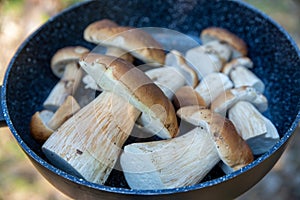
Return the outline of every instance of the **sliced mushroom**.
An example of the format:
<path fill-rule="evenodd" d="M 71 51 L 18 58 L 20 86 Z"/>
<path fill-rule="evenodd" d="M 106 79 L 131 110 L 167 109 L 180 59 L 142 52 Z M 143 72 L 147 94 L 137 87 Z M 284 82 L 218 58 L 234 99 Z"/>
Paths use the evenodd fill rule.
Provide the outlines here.
<path fill-rule="evenodd" d="M 213 41 L 201 46 L 199 46 L 189 50 L 186 54 L 186 60 L 193 66 L 197 73 L 198 77 L 204 77 L 209 74 L 215 72 L 219 72 L 224 64 L 229 59 L 231 54 L 231 50 L 230 49 L 226 43 L 221 43 L 218 41 Z"/>
<path fill-rule="evenodd" d="M 103 26 L 103 20 L 102 20 L 91 23 L 85 30 L 84 33 L 84 38 L 88 41 L 96 44 L 100 44 L 106 46 L 114 47 L 119 48 L 131 54 L 146 63 L 151 63 L 154 65 L 163 65 L 165 58 L 165 54 L 161 45 L 150 35 L 141 29 L 129 27 L 111 25 L 109 26 Z M 110 21 L 109 23 L 115 23 L 109 20 L 105 20 L 105 22 Z"/>
<path fill-rule="evenodd" d="M 80 107 L 76 101 L 72 96 L 68 96 L 64 103 L 60 106 L 58 110 L 54 113 L 51 111 L 44 110 L 40 112 L 37 112 L 32 116 L 30 124 L 30 132 L 34 139 L 41 143 L 45 142 L 55 130 L 56 130 L 68 119 L 75 113 L 80 109 Z"/>
<path fill-rule="evenodd" d="M 248 51 L 246 43 L 240 38 L 236 35 L 229 31 L 225 29 L 217 27 L 208 27 L 202 31 L 200 36 L 201 38 L 202 43 L 205 44 L 216 40 L 221 42 L 226 43 L 232 48 L 232 58 L 235 58 L 245 56 L 247 55 Z"/>
<path fill-rule="evenodd" d="M 79 58 L 85 53 L 89 52 L 89 50 L 83 47 L 78 46 L 74 47 L 66 47 L 57 51 L 53 57 L 51 61 L 51 68 L 54 74 L 60 78 L 60 80 L 54 87 L 43 104 L 45 109 L 55 111 L 59 108 L 69 95 L 74 95 L 81 81 L 82 77 L 82 73 L 83 73 L 78 64 Z"/>
<path fill-rule="evenodd" d="M 128 137 L 134 125 L 136 119 L 140 113 L 136 108 L 119 96 L 111 92 L 104 91 L 96 98 L 67 121 L 55 132 L 47 140 L 42 147 L 43 152 L 52 164 L 69 173 L 95 183 L 104 184 L 115 164 L 119 156 L 122 146 Z"/>
<path fill-rule="evenodd" d="M 216 98 L 224 91 L 233 87 L 233 84 L 228 77 L 222 73 L 220 73 L 215 72 L 207 75 L 203 78 L 199 84 L 195 89 L 195 90 L 204 100 L 207 107 L 209 106 L 212 101 Z"/>
<path fill-rule="evenodd" d="M 263 93 L 265 88 L 265 86 L 261 79 L 260 79 L 252 72 L 248 69 L 242 66 L 238 66 L 231 70 L 230 77 L 234 84 L 234 87 L 249 86 L 250 86 L 256 89 L 258 92 Z"/>
<path fill-rule="evenodd" d="M 165 95 L 144 72 L 125 61 L 120 60 L 113 57 L 96 54 L 89 54 L 80 61 L 81 66 L 93 77 L 99 86 L 105 90 L 114 92 L 126 99 L 133 105 L 141 111 L 145 117 L 142 122 L 144 124 L 149 124 L 154 134 L 156 134 L 162 138 L 173 138 L 178 132 L 178 126 L 174 108 L 170 100 Z M 127 67 L 121 68 L 118 63 L 123 63 L 121 64 Z"/>
<path fill-rule="evenodd" d="M 280 138 L 276 128 L 271 121 L 262 115 L 251 103 L 244 101 L 240 101 L 231 108 L 228 113 L 229 119 L 232 121 L 238 132 L 244 140 L 246 140 L 255 155 L 258 155 L 264 153 L 270 149 Z"/>
<path fill-rule="evenodd" d="M 103 20 L 98 21 L 91 24 L 86 28 L 84 32 L 84 36 L 85 40 L 95 43 L 95 41 L 91 38 L 98 37 L 94 35 L 99 33 L 97 32 L 103 29 L 112 29 L 118 27 L 119 25 L 112 21 L 107 19 L 103 19 Z M 107 49 L 106 51 L 106 55 L 114 56 L 128 61 L 129 62 L 133 62 L 134 59 L 131 54 L 124 50 L 120 48 L 113 46 L 109 45 L 105 45 L 105 42 L 104 45 Z M 98 43 L 101 44 L 103 43 Z"/>
<path fill-rule="evenodd" d="M 226 118 L 208 109 L 203 109 L 198 106 L 187 106 L 189 107 L 184 107 L 178 110 L 177 114 L 181 119 L 191 123 L 197 126 L 202 126 L 206 127 L 209 131 L 210 136 L 214 142 L 216 148 L 221 160 L 233 170 L 237 170 L 245 166 L 253 161 L 253 155 L 250 148 L 240 135 L 239 135 L 232 122 Z"/>
<path fill-rule="evenodd" d="M 211 110 L 224 116 L 226 115 L 227 110 L 231 108 L 233 105 L 239 101 L 246 101 L 250 102 L 256 106 L 259 110 L 261 112 L 263 112 L 267 110 L 268 104 L 266 97 L 262 94 L 256 91 L 257 90 L 252 87 L 248 86 L 241 86 L 243 87 L 230 89 L 223 92 L 212 102 L 211 106 Z"/>
<path fill-rule="evenodd" d="M 171 139 L 145 143 L 134 143 L 124 147 L 124 152 L 121 154 L 120 159 L 121 166 L 127 182 L 132 189 L 161 189 L 182 187 L 195 184 L 202 180 L 207 173 L 218 163 L 220 159 L 211 139 L 207 131 L 202 127 L 198 127 L 179 137 Z"/>
<path fill-rule="evenodd" d="M 234 70 L 234 68 L 239 66 L 243 66 L 247 68 L 253 68 L 253 63 L 250 58 L 246 57 L 239 57 L 241 58 L 237 58 L 233 59 L 229 62 L 224 65 L 221 71 L 225 74 L 229 76 L 230 73 L 233 68 Z"/>
<path fill-rule="evenodd" d="M 171 52 L 166 55 L 165 64 L 167 66 L 175 67 L 176 69 L 180 71 L 180 72 L 185 78 L 186 83 L 194 88 L 195 87 L 198 85 L 199 80 L 197 74 L 188 64 L 186 60 L 180 52 L 176 50 L 172 50 Z M 173 79 L 176 80 L 178 79 Z"/>

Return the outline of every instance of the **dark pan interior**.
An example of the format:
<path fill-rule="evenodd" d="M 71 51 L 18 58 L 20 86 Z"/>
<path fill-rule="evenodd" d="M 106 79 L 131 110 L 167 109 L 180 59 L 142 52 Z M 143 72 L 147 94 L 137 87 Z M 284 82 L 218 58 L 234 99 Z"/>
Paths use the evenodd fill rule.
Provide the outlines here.
<path fill-rule="evenodd" d="M 249 48 L 249 56 L 255 64 L 254 72 L 261 78 L 266 85 L 265 94 L 269 101 L 269 109 L 264 114 L 273 121 L 281 136 L 285 134 L 295 119 L 300 109 L 299 100 L 300 91 L 299 82 L 300 72 L 299 68 L 300 64 L 299 55 L 294 44 L 289 41 L 283 31 L 279 30 L 277 26 L 270 22 L 262 15 L 258 14 L 251 9 L 246 9 L 239 2 L 217 1 L 162 1 L 98 1 L 90 2 L 66 11 L 52 19 L 24 43 L 17 53 L 10 65 L 8 74 L 6 78 L 6 100 L 10 118 L 13 126 L 21 138 L 36 154 L 45 159 L 40 149 L 40 145 L 31 138 L 29 132 L 29 121 L 34 112 L 42 109 L 42 104 L 52 88 L 58 80 L 50 70 L 50 60 L 53 54 L 59 49 L 66 46 L 82 45 L 91 49 L 95 46 L 84 41 L 82 35 L 83 31 L 88 24 L 99 19 L 108 18 L 113 20 L 122 25 L 128 25 L 136 27 L 145 27 L 149 26 L 170 28 L 192 36 L 198 37 L 202 29 L 211 26 L 223 27 L 238 35 L 245 40 Z M 123 181 L 119 182 L 118 175 L 110 177 L 108 185 L 121 186 L 126 186 Z M 213 178 L 221 174 L 220 170 L 216 169 L 208 177 Z"/>

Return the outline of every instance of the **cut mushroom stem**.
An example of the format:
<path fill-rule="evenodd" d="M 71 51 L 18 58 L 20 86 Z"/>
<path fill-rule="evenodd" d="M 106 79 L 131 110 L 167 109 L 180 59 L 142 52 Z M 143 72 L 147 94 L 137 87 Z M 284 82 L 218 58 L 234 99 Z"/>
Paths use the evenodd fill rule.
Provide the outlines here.
<path fill-rule="evenodd" d="M 241 66 L 238 66 L 231 70 L 230 77 L 234 84 L 234 87 L 249 86 L 250 86 L 256 89 L 258 92 L 263 93 L 265 88 L 265 86 L 264 84 L 255 74 L 245 67 Z"/>
<path fill-rule="evenodd" d="M 229 59 L 231 54 L 231 50 L 230 49 L 226 43 L 221 43 L 218 41 L 212 41 L 202 46 L 196 47 L 187 51 L 186 56 L 186 60 L 193 66 L 197 73 L 198 77 L 204 77 L 209 74 L 215 72 L 219 72 L 224 64 Z"/>
<path fill-rule="evenodd" d="M 207 131 L 202 127 L 198 127 L 182 136 L 171 139 L 145 143 L 134 143 L 124 147 L 124 151 L 121 155 L 120 160 L 121 166 L 127 182 L 132 189 L 161 189 L 182 187 L 195 184 L 202 180 L 207 173 L 218 163 L 220 159 L 211 139 Z"/>
<path fill-rule="evenodd" d="M 248 86 L 243 86 L 239 88 L 235 88 L 227 90 L 222 93 L 212 102 L 211 106 L 211 110 L 224 116 L 226 116 L 227 110 L 231 108 L 233 105 L 239 101 L 246 101 L 250 102 L 257 107 L 260 112 L 264 112 L 267 108 L 268 107 L 268 103 L 266 97 L 258 92 L 252 87 Z"/>
<path fill-rule="evenodd" d="M 214 142 L 215 147 L 221 160 L 233 170 L 237 170 L 245 166 L 253 161 L 253 155 L 250 148 L 240 135 L 239 135 L 231 121 L 224 117 L 207 109 L 203 109 L 198 106 L 187 106 L 189 107 L 184 107 L 178 110 L 177 114 L 181 119 L 191 123 L 197 126 L 204 126 L 208 131 L 209 129 L 209 134 Z"/>
<path fill-rule="evenodd" d="M 195 90 L 204 100 L 206 104 L 206 106 L 209 106 L 211 102 L 223 92 L 233 87 L 233 84 L 229 78 L 229 77 L 221 73 L 214 72 L 214 73 L 209 74 L 203 78 L 199 84 L 195 89 Z"/>
<path fill-rule="evenodd" d="M 119 156 L 119 154 L 124 143 L 128 137 L 134 125 L 136 119 L 140 113 L 136 108 L 122 98 L 110 92 L 103 92 L 89 104 L 83 108 L 61 126 L 57 131 L 52 134 L 42 147 L 44 153 L 51 163 L 71 174 L 99 184 L 104 184 L 115 164 Z"/>
<path fill-rule="evenodd" d="M 279 139 L 279 135 L 276 128 L 271 121 L 262 115 L 251 103 L 244 101 L 240 101 L 233 106 L 229 111 L 228 115 L 230 120 L 232 121 L 236 128 L 238 132 L 244 140 L 246 140 L 255 155 L 258 155 L 264 153 L 270 149 Z"/>

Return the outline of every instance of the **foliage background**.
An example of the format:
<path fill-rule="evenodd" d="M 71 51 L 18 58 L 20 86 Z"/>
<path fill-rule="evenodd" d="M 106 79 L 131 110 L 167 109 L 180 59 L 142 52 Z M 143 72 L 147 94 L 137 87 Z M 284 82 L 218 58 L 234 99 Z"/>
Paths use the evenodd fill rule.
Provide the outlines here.
<path fill-rule="evenodd" d="M 61 193 L 51 185 L 38 173 L 17 144 L 7 127 L 0 129 L 0 200 L 28 199 L 35 200 L 66 200 L 70 198 Z M 25 38 L 42 24 L 50 17 L 56 14 L 65 8 L 79 1 L 78 0 L 0 0 L 0 85 L 1 85 L 6 68 L 11 58 L 18 47 Z M 241 200 L 252 199 L 300 199 L 300 190 L 297 188 L 300 184 L 300 157 L 297 155 L 300 150 L 300 137 L 298 128 L 297 133 L 285 153 L 272 170 L 255 186 L 237 199 Z M 246 1 L 269 15 L 289 32 L 300 47 L 300 0 L 247 0 Z"/>

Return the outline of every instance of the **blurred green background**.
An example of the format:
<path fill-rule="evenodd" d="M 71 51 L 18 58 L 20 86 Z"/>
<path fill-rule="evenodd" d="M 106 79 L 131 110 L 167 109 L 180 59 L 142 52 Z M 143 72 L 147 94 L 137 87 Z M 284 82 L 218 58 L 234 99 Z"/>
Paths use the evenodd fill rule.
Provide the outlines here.
<path fill-rule="evenodd" d="M 48 183 L 35 169 L 26 157 L 7 128 L 0 128 L 0 200 L 20 200 L 18 199 L 44 200 L 69 199 Z M 80 0 L 0 0 L 0 85 L 2 82 L 4 74 L 9 61 L 22 41 L 49 18 L 69 6 Z M 300 159 L 298 155 L 300 151 L 300 138 L 298 129 L 296 136 L 289 146 L 287 150 L 272 170 L 263 180 L 250 190 L 237 199 L 276 199 L 280 200 L 285 199 L 300 199 L 300 191 L 298 188 L 300 185 Z M 300 47 L 300 0 L 245 0 L 270 16 L 287 30 Z"/>

